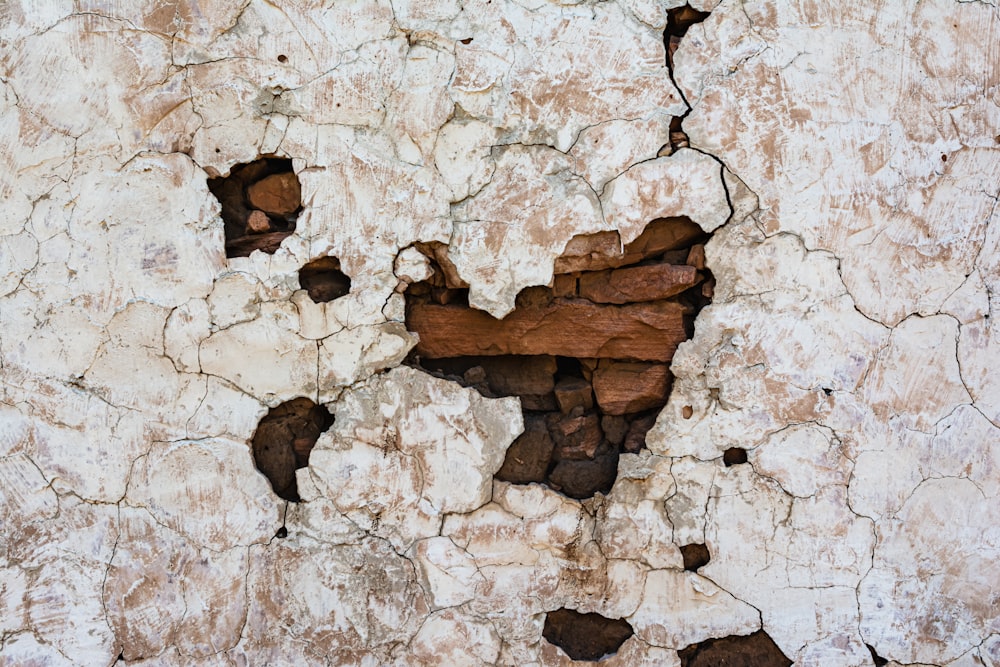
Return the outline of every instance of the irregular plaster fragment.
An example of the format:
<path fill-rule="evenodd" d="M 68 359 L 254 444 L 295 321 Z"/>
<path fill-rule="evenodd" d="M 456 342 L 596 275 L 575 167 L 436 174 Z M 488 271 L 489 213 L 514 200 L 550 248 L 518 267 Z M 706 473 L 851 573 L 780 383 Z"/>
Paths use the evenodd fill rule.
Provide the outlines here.
<path fill-rule="evenodd" d="M 943 478 L 929 480 L 920 485 L 895 517 L 879 525 L 879 542 L 872 569 L 860 584 L 861 633 L 887 657 L 904 663 L 921 662 L 944 664 L 980 643 L 985 636 L 997 632 L 1000 622 L 995 603 L 999 544 L 997 508 L 970 479 Z"/>
<path fill-rule="evenodd" d="M 471 306 L 485 310 L 497 318 L 513 310 L 515 297 L 524 287 L 550 283 L 554 259 L 573 235 L 597 232 L 604 227 L 598 200 L 586 182 L 572 174 L 570 162 L 559 152 L 549 148 L 515 145 L 504 148 L 497 159 L 496 170 L 489 184 L 472 198 L 455 206 L 456 230 L 449 253 L 462 278 L 470 283 L 469 301 Z"/>
<path fill-rule="evenodd" d="M 546 611 L 543 601 L 556 593 L 564 563 L 571 560 L 581 545 L 589 536 L 583 511 L 578 502 L 568 499 L 541 485 L 519 486 L 496 482 L 494 496 L 497 501 L 486 505 L 471 514 L 446 516 L 441 532 L 472 556 L 486 581 L 482 594 L 470 603 L 475 610 L 490 617 L 504 616 L 499 610 L 519 609 L 522 617 Z M 522 592 L 529 589 L 533 594 L 525 598 Z M 537 636 L 541 637 L 541 628 L 537 627 Z"/>
<path fill-rule="evenodd" d="M 655 569 L 678 568 L 683 564 L 679 552 L 672 544 L 673 529 L 661 499 L 673 495 L 675 489 L 674 480 L 671 476 L 671 461 L 645 452 L 638 455 L 623 454 L 619 462 L 618 480 L 602 506 L 597 524 L 596 537 L 604 555 L 610 558 L 638 560 Z"/>
<path fill-rule="evenodd" d="M 0 308 L 4 320 L 3 342 L 4 364 L 10 368 L 20 368 L 42 377 L 80 378 L 91 365 L 103 339 L 102 328 L 91 320 L 92 314 L 82 299 L 56 307 L 51 304 L 40 307 L 36 296 L 28 290 L 18 290 L 5 297 L 0 297 Z"/>
<path fill-rule="evenodd" d="M 931 478 L 953 477 L 970 479 L 990 498 L 1000 493 L 996 472 L 1000 466 L 1000 431 L 974 407 L 966 405 L 956 408 L 954 412 L 938 423 L 935 434 L 927 434 L 906 429 L 897 419 L 879 439 L 880 447 L 866 446 L 857 457 L 850 483 L 851 506 L 859 513 L 870 516 L 890 518 L 897 513 L 920 483 Z"/>
<path fill-rule="evenodd" d="M 451 76 L 455 68 L 454 46 L 448 41 L 442 39 L 443 44 L 430 44 L 418 43 L 410 45 L 400 77 L 400 81 L 388 101 L 390 122 L 395 126 L 393 134 L 400 138 L 397 142 L 397 152 L 408 161 L 417 163 L 434 159 L 439 130 L 454 113 L 454 104 L 446 89 L 440 84 Z M 421 113 L 413 113 L 418 108 Z"/>
<path fill-rule="evenodd" d="M 165 77 L 170 64 L 168 42 L 144 31 L 122 31 L 113 20 L 94 14 L 67 17 L 48 30 L 28 36 L 19 42 L 18 57 L 5 67 L 8 82 L 17 94 L 18 105 L 47 130 L 80 138 L 77 150 L 113 151 L 121 146 L 129 156 L 142 145 L 141 137 L 153 127 L 158 116 L 180 102 L 179 94 L 172 99 L 158 96 L 157 86 Z M 114 67 L 98 67 L 93 64 L 98 60 L 116 63 Z M 38 72 L 46 72 L 45 78 L 39 78 Z M 115 132 L 129 127 L 129 133 Z"/>
<path fill-rule="evenodd" d="M 190 414 L 183 414 L 183 406 L 189 404 L 203 390 L 193 376 L 180 374 L 164 353 L 164 328 L 168 314 L 165 309 L 143 302 L 135 302 L 116 314 L 106 329 L 107 338 L 100 347 L 93 363 L 82 378 L 83 385 L 110 404 L 119 407 L 141 410 L 147 407 L 163 421 L 185 420 Z M 144 382 L 136 382 L 136 378 L 145 378 Z"/>
<path fill-rule="evenodd" d="M 381 664 L 392 663 L 392 651 L 402 651 L 429 615 L 424 593 L 418 584 L 412 564 L 394 551 L 385 540 L 367 537 L 355 544 L 338 546 L 292 537 L 264 546 L 251 547 L 248 578 L 249 610 L 241 644 L 229 653 L 236 660 L 247 660 L 251 655 L 271 662 L 325 660 L 334 665 Z"/>
<path fill-rule="evenodd" d="M 319 344 L 318 372 L 321 389 L 319 401 L 333 400 L 342 389 L 387 368 L 397 366 L 410 350 L 415 340 L 401 322 L 387 322 L 381 325 L 342 330 L 321 340 Z"/>
<path fill-rule="evenodd" d="M 653 452 L 675 456 L 692 455 L 706 460 L 720 455 L 725 449 L 756 444 L 791 423 L 836 417 L 847 425 L 857 420 L 854 411 L 862 409 L 849 394 L 863 384 L 878 350 L 885 344 L 887 330 L 858 314 L 838 275 L 836 259 L 826 253 L 808 252 L 794 235 L 777 235 L 763 240 L 750 219 L 728 224 L 716 233 L 706 247 L 708 265 L 718 274 L 718 292 L 712 304 L 701 311 L 692 341 L 681 344 L 670 365 L 675 378 L 670 401 L 645 441 Z M 759 312 L 770 313 L 762 320 Z"/>
<path fill-rule="evenodd" d="M 321 437 L 311 455 L 310 466 L 320 493 L 330 498 L 340 511 L 371 533 L 384 536 L 404 550 L 416 540 L 436 535 L 441 515 L 457 512 L 470 512 L 488 502 L 492 488 L 492 476 L 502 463 L 504 451 L 522 427 L 516 399 L 486 400 L 476 393 L 403 366 L 346 389 L 333 409 L 335 426 Z"/>
<path fill-rule="evenodd" d="M 501 646 L 501 641 L 494 627 L 488 622 L 469 614 L 465 614 L 453 609 L 446 609 L 429 616 L 413 639 L 409 647 L 408 655 L 419 661 L 421 665 L 439 665 L 443 667 L 457 664 L 486 667 L 497 664 Z"/>
<path fill-rule="evenodd" d="M 175 532 L 166 530 L 142 509 L 123 508 L 120 516 L 121 530 L 103 588 L 109 623 L 126 661 L 155 657 L 169 647 L 175 646 L 187 656 L 206 658 L 237 643 L 245 618 L 246 601 L 244 576 L 247 560 L 246 548 L 231 548 L 218 551 L 194 545 Z"/>
<path fill-rule="evenodd" d="M 667 115 L 657 115 L 649 119 L 633 120 L 613 120 L 586 128 L 580 134 L 568 154 L 577 161 L 574 169 L 584 178 L 597 193 L 602 193 L 606 184 L 638 163 L 648 159 L 660 149 L 669 131 L 671 117 Z"/>
<path fill-rule="evenodd" d="M 219 551 L 242 545 L 264 542 L 272 537 L 280 524 L 278 502 L 273 495 L 266 479 L 255 470 L 246 446 L 227 440 L 207 439 L 154 444 L 149 454 L 138 460 L 133 471 L 126 500 L 129 504 L 146 508 L 156 520 L 183 535 L 197 545 Z M 169 482 L 179 478 L 186 479 L 183 487 Z M 218 511 L 219 503 L 225 503 L 226 512 Z"/>
<path fill-rule="evenodd" d="M 211 376 L 206 379 L 205 393 L 199 405 L 185 425 L 185 438 L 192 439 L 207 437 L 226 438 L 236 442 L 248 441 L 265 410 L 261 402 L 241 391 L 228 381 Z"/>
<path fill-rule="evenodd" d="M 912 428 L 928 431 L 958 405 L 970 402 L 971 398 L 962 380 L 956 353 L 958 326 L 954 319 L 946 316 L 908 318 L 893 330 L 887 347 L 876 359 L 864 389 L 866 397 L 877 414 L 885 419 L 896 416 Z"/>
<path fill-rule="evenodd" d="M 776 479 L 786 493 L 802 498 L 812 496 L 823 487 L 832 484 L 846 485 L 849 462 L 841 451 L 841 444 L 829 430 L 813 425 L 791 426 L 775 434 L 755 450 L 751 460 L 755 468 L 760 474 Z"/>
<path fill-rule="evenodd" d="M 6 495 L 10 502 L 17 504 L 18 514 L 10 517 L 2 529 L 2 534 L 6 551 L 9 543 L 17 539 L 19 533 L 27 528 L 30 523 L 52 519 L 58 512 L 58 504 L 56 495 L 36 465 L 26 454 L 19 453 L 0 458 L 0 478 Z M 5 592 L 3 597 L 6 606 L 15 599 Z M 11 572 L 12 577 L 12 587 L 16 582 L 16 572 Z M 12 613 L 11 620 L 18 615 Z M 20 626 L 15 626 L 9 629 L 13 630 Z"/>
<path fill-rule="evenodd" d="M 996 152 L 962 147 L 985 146 L 996 133 L 996 105 L 979 91 L 996 89 L 997 71 L 993 64 L 977 66 L 962 35 L 969 31 L 996 32 L 999 19 L 990 6 L 936 1 L 879 12 L 871 6 L 835 16 L 788 3 L 747 8 L 741 4 L 723 4 L 679 50 L 675 74 L 693 108 L 684 125 L 694 145 L 718 157 L 760 196 L 766 229 L 800 234 L 809 248 L 827 248 L 844 261 L 845 279 L 861 309 L 875 319 L 894 325 L 910 313 L 932 314 L 966 276 L 996 197 Z M 944 27 L 933 48 L 925 48 L 919 29 L 909 34 L 908 28 L 938 23 Z M 909 90 L 930 77 L 941 83 L 926 96 L 912 101 Z M 829 90 L 857 92 L 817 105 L 810 102 Z M 859 33 L 850 26 L 856 21 L 882 28 Z M 894 76 L 885 76 L 888 62 L 900 64 Z M 822 38 L 810 28 L 825 22 Z M 886 260 L 872 263 L 873 251 Z M 768 111 L 780 107 L 785 110 L 777 116 Z"/>
<path fill-rule="evenodd" d="M 674 570 L 654 570 L 647 574 L 641 605 L 628 619 L 638 636 L 651 644 L 663 647 L 678 649 L 711 637 L 720 637 L 735 634 L 748 634 L 760 628 L 760 615 L 756 609 L 736 599 L 710 581 L 694 573 Z"/>
<path fill-rule="evenodd" d="M 451 192 L 452 201 L 458 202 L 480 191 L 492 178 L 495 167 L 495 162 L 492 157 L 492 146 L 497 143 L 498 135 L 496 128 L 485 122 L 472 119 L 456 119 L 450 121 L 439 130 L 434 150 L 434 164 L 447 184 Z"/>
<path fill-rule="evenodd" d="M 11 665 L 42 665 L 56 667 L 70 667 L 76 663 L 63 654 L 55 647 L 42 642 L 36 638 L 33 634 L 22 632 L 6 638 L 0 644 L 0 648 L 2 648 L 4 661 Z M 99 659 L 106 657 L 102 655 Z"/>
<path fill-rule="evenodd" d="M 295 310 L 291 304 L 269 304 L 261 307 L 261 316 L 254 320 L 238 324 L 211 334 L 200 346 L 199 355 L 202 372 L 226 379 L 267 405 L 274 405 L 304 393 L 310 395 L 317 391 L 317 351 L 315 343 L 300 337 L 295 333 L 298 326 Z M 248 365 L 243 362 L 250 357 L 256 362 Z"/>
<path fill-rule="evenodd" d="M 15 234 L 0 236 L 0 296 L 5 296 L 19 287 L 23 278 L 36 264 L 38 260 L 38 242 L 34 236 L 27 232 Z"/>
<path fill-rule="evenodd" d="M 757 475 L 750 466 L 733 466 L 716 476 L 707 509 L 706 541 L 714 557 L 700 572 L 730 593 L 760 610 L 763 628 L 791 660 L 817 664 L 871 665 L 871 657 L 858 632 L 859 620 L 855 588 L 870 565 L 874 539 L 872 523 L 853 514 L 847 506 L 845 489 L 835 485 L 808 499 L 791 499 L 774 481 Z M 744 575 L 753 571 L 752 581 Z"/>
<path fill-rule="evenodd" d="M 672 155 L 641 163 L 632 167 L 608 183 L 601 197 L 601 201 L 607 222 L 613 229 L 618 229 L 625 244 L 637 237 L 650 219 L 684 215 L 699 224 L 705 232 L 714 231 L 728 220 L 732 212 L 727 200 L 718 162 L 709 156 L 692 150 L 681 150 Z"/>
<path fill-rule="evenodd" d="M 974 405 L 996 425 L 1000 428 L 1000 388 L 992 364 L 1000 352 L 1000 307 L 1000 300 L 997 295 L 995 284 L 986 292 L 992 296 L 987 312 L 982 316 L 961 326 L 959 335 L 958 352 L 961 375 L 963 381 L 973 399 Z M 997 223 L 994 228 L 1000 227 Z"/>
<path fill-rule="evenodd" d="M 11 543 L 9 557 L 30 573 L 31 585 L 25 596 L 29 627 L 38 639 L 75 664 L 86 663 L 105 664 L 116 651 L 114 634 L 107 624 L 102 595 L 102 585 L 113 553 L 117 535 L 117 509 L 114 505 L 86 503 L 68 494 L 59 499 L 59 522 L 40 522 Z M 5 644 L 3 652 L 4 660 L 11 654 Z M 62 664 L 61 660 L 55 659 L 53 664 Z"/>
<path fill-rule="evenodd" d="M 209 309 L 212 325 L 218 329 L 225 329 L 235 324 L 254 320 L 259 317 L 263 295 L 258 283 L 252 276 L 242 272 L 235 272 L 218 278 L 215 282 L 211 293 L 206 300 Z"/>
<path fill-rule="evenodd" d="M 418 542 L 413 548 L 414 560 L 420 573 L 423 587 L 429 594 L 430 600 L 435 608 L 454 607 L 465 603 L 475 597 L 477 587 L 485 583 L 485 579 L 479 574 L 475 561 L 470 554 L 459 548 L 449 537 L 433 537 Z"/>
<path fill-rule="evenodd" d="M 473 41 L 456 46 L 456 71 L 449 87 L 453 99 L 469 113 L 508 129 L 514 141 L 550 145 L 563 152 L 569 149 L 584 126 L 615 119 L 644 117 L 650 111 L 680 116 L 686 108 L 670 81 L 658 33 L 627 16 L 617 3 L 570 7 L 540 3 L 531 8 L 512 2 L 479 2 L 463 7 L 473 22 Z"/>
<path fill-rule="evenodd" d="M 46 420 L 37 419 L 32 436 L 34 447 L 33 458 L 58 490 L 71 492 L 85 499 L 101 502 L 115 503 L 124 496 L 132 464 L 148 447 L 147 440 L 152 430 L 142 417 L 134 411 L 121 409 L 69 387 L 49 390 L 53 397 L 58 399 L 45 406 Z M 55 416 L 54 424 L 48 420 Z"/>
<path fill-rule="evenodd" d="M 201 371 L 198 350 L 200 345 L 211 333 L 210 309 L 204 300 L 192 300 L 171 311 L 164 327 L 164 353 L 173 362 L 175 369 L 179 372 L 197 373 Z"/>

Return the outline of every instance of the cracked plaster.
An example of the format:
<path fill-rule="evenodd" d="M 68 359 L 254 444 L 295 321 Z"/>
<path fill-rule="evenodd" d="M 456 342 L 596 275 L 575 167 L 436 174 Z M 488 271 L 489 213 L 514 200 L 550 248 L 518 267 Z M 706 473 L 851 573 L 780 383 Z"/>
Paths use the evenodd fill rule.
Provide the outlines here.
<path fill-rule="evenodd" d="M 0 559 L 0 665 L 127 664 L 534 665 L 570 662 L 541 636 L 544 612 L 563 607 L 628 619 L 637 631 L 605 665 L 679 665 L 676 649 L 709 638 L 765 630 L 796 665 L 871 665 L 867 643 L 892 664 L 1000 666 L 1000 537 L 996 512 L 1000 463 L 1000 331 L 994 306 L 1000 289 L 1000 61 L 995 55 L 1000 16 L 994 3 L 935 0 L 913 3 L 691 2 L 712 15 L 689 30 L 668 71 L 661 36 L 672 0 L 298 3 L 50 1 L 0 5 Z M 706 251 L 716 295 L 673 360 L 674 392 L 639 455 L 624 454 L 610 495 L 576 502 L 539 485 L 517 486 L 491 480 L 522 423 L 516 399 L 493 400 L 398 365 L 415 340 L 403 324 L 402 284 L 426 277 L 413 242 L 446 242 L 475 305 L 503 316 L 521 288 L 550 281 L 553 260 L 573 235 L 617 228 L 628 243 L 652 217 L 687 215 L 715 234 Z M 302 184 L 304 209 L 295 232 L 275 254 L 225 260 L 219 209 L 204 180 L 265 153 L 290 158 Z M 337 418 L 299 475 L 300 504 L 281 502 L 254 468 L 247 442 L 267 409 L 301 395 L 326 403 Z M 297 269 L 326 253 L 336 255 L 353 282 L 349 296 L 316 305 L 298 288 Z M 692 148 L 659 158 L 671 121 L 691 109 L 683 124 Z M 697 573 L 684 572 L 679 545 L 706 543 L 712 560 Z M 724 467 L 722 451 L 746 448 L 749 464 Z"/>

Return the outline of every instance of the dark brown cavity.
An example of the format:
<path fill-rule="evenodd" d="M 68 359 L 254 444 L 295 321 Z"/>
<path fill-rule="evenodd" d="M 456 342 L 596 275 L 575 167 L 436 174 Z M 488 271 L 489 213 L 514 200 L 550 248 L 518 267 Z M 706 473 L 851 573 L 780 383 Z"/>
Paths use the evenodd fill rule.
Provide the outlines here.
<path fill-rule="evenodd" d="M 416 246 L 432 261 L 433 277 L 409 287 L 405 295 L 407 328 L 420 334 L 420 341 L 406 363 L 476 390 L 486 397 L 519 396 L 523 408 L 525 431 L 511 446 L 496 478 L 516 484 L 541 482 L 578 500 L 609 491 L 615 480 L 621 452 L 638 453 L 645 445 L 645 437 L 668 398 L 672 384 L 669 363 L 678 345 L 691 336 L 696 313 L 710 300 L 712 279 L 704 264 L 704 243 L 708 237 L 697 225 L 684 217 L 652 221 L 638 238 L 622 248 L 617 231 L 574 237 L 555 262 L 552 286 L 527 288 L 517 297 L 515 310 L 501 320 L 468 306 L 468 291 L 441 243 Z"/>
<path fill-rule="evenodd" d="M 747 451 L 745 449 L 733 447 L 726 450 L 723 455 L 723 462 L 726 467 L 747 463 L 748 459 Z"/>
<path fill-rule="evenodd" d="M 764 631 L 759 631 L 747 636 L 733 636 L 717 639 L 711 639 L 687 647 L 678 652 L 682 667 L 789 667 L 793 663 L 781 651 Z"/>
<path fill-rule="evenodd" d="M 263 157 L 253 162 L 234 166 L 228 176 L 208 179 L 208 188 L 220 203 L 225 233 L 227 258 L 248 256 L 256 249 L 272 255 L 284 240 L 294 231 L 297 219 L 301 211 L 301 186 L 290 159 Z"/>
<path fill-rule="evenodd" d="M 295 474 L 296 470 L 307 466 L 310 454 L 320 435 L 333 425 L 333 417 L 323 405 L 318 405 L 309 399 L 300 397 L 282 404 L 270 410 L 260 422 L 252 440 L 252 451 L 256 466 L 268 479 L 276 495 L 286 500 L 297 502 L 299 498 Z"/>
<path fill-rule="evenodd" d="M 332 301 L 349 293 L 351 285 L 351 279 L 340 270 L 340 262 L 336 257 L 328 256 L 310 262 L 301 268 L 299 272 L 299 282 L 301 287 L 307 291 L 311 299 L 317 303 Z"/>
<path fill-rule="evenodd" d="M 610 619 L 595 613 L 584 614 L 566 608 L 547 613 L 543 629 L 543 637 L 552 644 L 560 648 L 573 660 L 597 660 L 616 653 L 624 642 L 634 634 L 630 624 L 623 619 Z"/>
<path fill-rule="evenodd" d="M 681 554 L 683 559 L 684 567 L 685 571 L 696 571 L 710 562 L 711 557 L 707 546 L 703 544 L 690 544 L 680 547 Z"/>

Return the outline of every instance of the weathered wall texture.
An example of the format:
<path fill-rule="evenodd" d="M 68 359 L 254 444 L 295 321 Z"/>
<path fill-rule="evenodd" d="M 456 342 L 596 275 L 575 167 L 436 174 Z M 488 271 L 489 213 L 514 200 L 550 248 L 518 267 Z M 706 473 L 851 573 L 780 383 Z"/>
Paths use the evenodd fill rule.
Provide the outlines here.
<path fill-rule="evenodd" d="M 684 37 L 670 77 L 662 39 L 671 0 L 409 2 L 10 0 L 0 13 L 0 665 L 382 665 L 552 665 L 570 660 L 541 636 L 545 614 L 563 607 L 628 620 L 636 633 L 603 665 L 680 665 L 678 650 L 707 639 L 765 631 L 796 665 L 872 665 L 872 652 L 898 663 L 963 667 L 1000 665 L 1000 16 L 996 2 L 731 0 L 691 2 L 712 14 Z M 551 281 L 554 260 L 574 235 L 617 229 L 627 244 L 652 218 L 686 215 L 715 236 L 706 249 L 716 294 L 673 360 L 674 392 L 639 454 L 623 454 L 611 494 L 577 502 L 546 487 L 493 481 L 523 421 L 517 398 L 492 399 L 400 363 L 416 341 L 404 325 L 402 286 L 426 272 L 414 242 L 445 243 L 474 305 L 502 317 L 522 288 Z M 261 155 L 290 158 L 302 185 L 303 214 L 277 253 L 226 258 L 219 205 L 205 182 Z M 299 504 L 282 501 L 255 467 L 248 444 L 267 409 L 302 395 L 327 406 L 335 419 L 298 475 Z M 334 254 L 352 282 L 348 296 L 316 304 L 298 286 L 301 265 Z M 691 109 L 683 124 L 692 146 L 659 158 L 671 120 Z M 697 572 L 685 571 L 679 546 L 705 543 L 712 559 Z M 748 464 L 723 465 L 722 453 L 732 447 L 748 450 Z"/>

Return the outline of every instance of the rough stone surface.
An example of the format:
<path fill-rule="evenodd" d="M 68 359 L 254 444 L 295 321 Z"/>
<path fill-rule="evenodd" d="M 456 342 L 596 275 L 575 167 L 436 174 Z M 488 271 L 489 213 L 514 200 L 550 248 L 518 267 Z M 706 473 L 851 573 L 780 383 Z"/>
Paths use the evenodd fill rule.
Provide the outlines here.
<path fill-rule="evenodd" d="M 669 361 L 678 344 L 685 340 L 685 308 L 680 304 L 666 301 L 623 305 L 598 305 L 585 300 L 575 299 L 520 307 L 501 321 L 482 311 L 451 305 L 417 304 L 410 307 L 408 325 L 422 333 L 416 352 L 433 358 L 484 355 L 562 355 L 576 357 Z"/>
<path fill-rule="evenodd" d="M 733 665 L 746 636 L 767 638 L 796 666 L 868 667 L 876 654 L 890 665 L 1000 666 L 1000 57 L 1000 12 L 995 1 L 841 2 L 690 0 L 706 17 L 664 45 L 667 15 L 681 0 L 398 2 L 130 2 L 9 0 L 0 14 L 0 665 L 571 665 L 569 655 L 543 637 L 546 614 L 565 608 L 627 622 L 635 632 L 601 666 Z M 547 446 L 514 398 L 494 399 L 400 364 L 419 341 L 405 329 L 404 289 L 438 269 L 485 319 L 505 316 L 526 287 L 555 285 L 554 274 L 618 269 L 696 243 L 705 247 L 674 258 L 712 299 L 689 332 L 677 312 L 674 343 L 623 337 L 613 359 L 671 360 L 672 394 L 649 433 L 632 432 L 606 414 L 600 430 L 627 453 L 587 438 Z M 299 503 L 280 499 L 254 464 L 251 442 L 267 411 L 301 396 L 326 407 L 336 418 L 296 474 Z M 290 163 L 299 187 L 293 230 L 243 218 L 228 223 L 207 182 L 264 157 Z M 318 304 L 298 278 L 302 266 L 335 256 L 350 290 Z M 560 481 L 561 492 L 524 478 L 496 480 L 509 448 L 529 447 L 530 466 Z M 582 311 L 547 335 L 585 341 L 608 323 L 582 323 Z M 586 398 L 565 390 L 569 418 L 592 436 Z M 536 354 L 545 330 L 527 326 L 508 338 Z M 686 545 L 706 545 L 711 560 L 685 572 Z M 607 491 L 579 501 L 572 486 L 589 476 Z M 274 215 L 295 215 L 290 198 L 257 207 Z M 724 465 L 726 450 L 745 451 L 746 464 Z M 593 448 L 594 461 L 572 459 L 573 447 Z M 689 218 L 669 233 L 657 219 Z"/>

